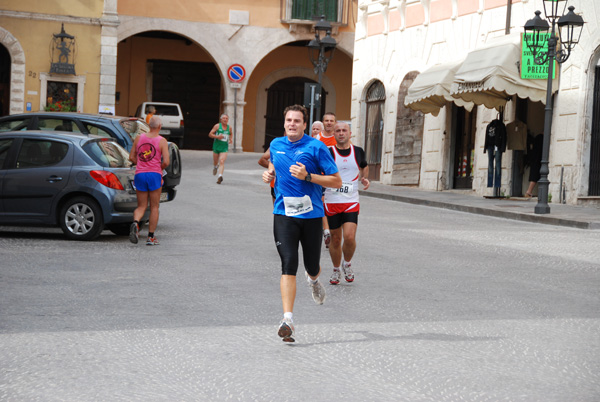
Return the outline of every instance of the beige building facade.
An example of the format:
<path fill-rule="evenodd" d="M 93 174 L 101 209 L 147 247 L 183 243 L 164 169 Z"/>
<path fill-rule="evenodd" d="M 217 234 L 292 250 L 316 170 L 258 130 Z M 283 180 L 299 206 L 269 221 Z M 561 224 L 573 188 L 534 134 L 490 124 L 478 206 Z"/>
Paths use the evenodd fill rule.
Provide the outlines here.
<path fill-rule="evenodd" d="M 24 2 L 6 0 L 0 9 L 0 42 L 10 59 L 6 98 L 10 105 L 3 114 L 43 110 L 49 101 L 47 83 L 64 82 L 75 92 L 77 111 L 90 113 L 107 112 L 125 116 L 135 115 L 137 106 L 145 101 L 178 102 L 183 107 L 186 129 L 185 148 L 209 149 L 208 133 L 223 112 L 230 115 L 230 122 L 235 128 L 235 149 L 241 151 L 262 151 L 273 137 L 283 134 L 282 106 L 286 103 L 303 103 L 303 82 L 317 82 L 317 77 L 308 55 L 307 42 L 314 38 L 314 14 L 326 14 L 333 26 L 332 35 L 337 42 L 336 51 L 323 77 L 325 108 L 344 120 L 350 120 L 352 63 L 354 43 L 354 23 L 357 11 L 356 2 L 349 0 L 325 0 L 320 9 L 312 6 L 315 2 L 299 0 L 218 1 L 214 0 L 170 2 L 151 0 L 142 2 L 130 0 L 62 1 L 38 1 Z M 75 37 L 76 45 L 74 54 L 75 74 L 50 73 L 50 58 L 48 51 L 53 34 L 60 33 L 63 24 L 66 32 Z M 245 76 L 234 89 L 228 77 L 229 66 L 239 64 L 245 69 Z"/>
<path fill-rule="evenodd" d="M 430 190 L 452 190 L 472 192 L 482 196 L 523 196 L 528 188 L 532 141 L 527 144 L 525 131 L 531 139 L 544 132 L 545 91 L 547 80 L 526 80 L 518 78 L 521 68 L 527 68 L 520 56 L 522 52 L 521 36 L 525 22 L 533 17 L 536 10 L 543 10 L 542 0 L 512 0 L 509 7 L 505 0 L 359 0 L 352 84 L 352 115 L 354 142 L 365 146 L 376 176 L 385 184 L 414 186 Z M 600 8 L 588 1 L 568 0 L 585 22 L 580 41 L 567 61 L 559 66 L 554 85 L 554 103 L 549 161 L 551 202 L 563 201 L 570 204 L 598 203 L 600 199 L 600 86 L 600 29 Z M 426 101 L 410 98 L 416 89 L 412 85 L 422 72 L 426 74 L 416 83 L 425 82 L 427 74 L 436 77 L 438 83 L 449 77 L 447 92 L 487 95 L 503 85 L 508 88 L 501 106 L 488 104 L 479 96 L 474 104 L 450 96 L 440 106 L 428 109 Z M 508 145 L 501 162 L 501 183 L 497 195 L 488 180 L 489 155 L 484 152 L 486 129 L 491 121 L 500 117 L 512 130 L 516 121 L 526 123 L 518 136 L 508 132 Z M 483 81 L 477 82 L 478 88 L 466 85 L 457 78 L 478 54 L 492 54 L 484 63 L 493 84 Z M 518 77 L 508 86 L 505 74 L 498 67 Z M 408 107 L 410 103 L 421 106 L 421 111 Z"/>

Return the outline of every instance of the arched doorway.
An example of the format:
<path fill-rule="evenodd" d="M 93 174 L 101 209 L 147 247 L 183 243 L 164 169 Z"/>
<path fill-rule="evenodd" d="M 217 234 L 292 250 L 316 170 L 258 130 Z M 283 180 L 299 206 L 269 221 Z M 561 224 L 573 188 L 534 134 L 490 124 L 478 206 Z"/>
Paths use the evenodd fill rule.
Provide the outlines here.
<path fill-rule="evenodd" d="M 26 59 L 24 50 L 18 40 L 8 31 L 0 26 L 0 48 L 7 53 L 2 54 L 0 64 L 8 63 L 8 70 L 9 74 L 8 81 L 1 80 L 8 83 L 7 91 L 8 97 L 7 104 L 3 105 L 3 110 L 7 110 L 6 114 L 22 113 L 25 108 L 25 65 Z"/>
<path fill-rule="evenodd" d="M 184 134 L 183 147 L 187 149 L 211 150 L 213 140 L 207 136 L 223 111 L 222 100 L 224 98 L 221 74 L 210 54 L 201 47 L 182 35 L 164 31 L 144 31 L 126 38 L 118 43 L 116 111 L 118 115 L 133 116 L 140 104 L 147 101 L 176 103 L 180 105 L 184 118 Z"/>
<path fill-rule="evenodd" d="M 284 135 L 284 117 L 283 112 L 287 106 L 298 104 L 304 104 L 304 95 L 305 83 L 314 83 L 315 81 L 302 77 L 290 77 L 279 80 L 268 88 L 266 121 L 264 150 L 268 149 L 270 142 L 275 138 Z M 322 88 L 322 111 L 326 110 L 326 93 Z M 311 130 L 308 126 L 306 130 Z"/>
<path fill-rule="evenodd" d="M 382 158 L 383 134 L 384 120 L 383 122 L 385 99 L 385 88 L 382 82 L 376 81 L 368 88 L 366 96 L 366 122 L 365 145 L 365 151 L 367 160 L 369 167 L 369 179 L 375 181 L 380 181 L 381 162 Z"/>
<path fill-rule="evenodd" d="M 0 116 L 5 116 L 9 114 L 10 92 L 10 72 L 11 60 L 10 55 L 7 49 L 2 45 L 0 45 Z"/>

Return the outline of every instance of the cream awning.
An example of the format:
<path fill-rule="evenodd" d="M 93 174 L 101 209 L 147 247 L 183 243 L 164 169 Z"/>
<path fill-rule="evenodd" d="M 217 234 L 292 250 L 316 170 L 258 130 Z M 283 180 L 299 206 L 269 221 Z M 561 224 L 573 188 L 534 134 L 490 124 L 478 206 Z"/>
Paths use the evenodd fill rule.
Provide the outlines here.
<path fill-rule="evenodd" d="M 450 94 L 467 102 L 471 102 L 492 109 L 498 109 L 502 106 L 514 95 L 524 99 L 528 98 L 533 101 L 539 101 L 545 104 L 547 83 L 547 79 L 522 79 L 520 75 L 521 49 L 521 34 L 500 37 L 492 41 L 484 47 L 470 52 L 455 74 Z M 558 71 L 553 86 L 554 93 L 558 87 Z"/>
<path fill-rule="evenodd" d="M 454 102 L 459 106 L 466 107 L 469 111 L 473 108 L 473 103 L 464 101 L 451 96 L 450 91 L 453 81 L 455 73 L 460 68 L 462 61 L 433 66 L 418 75 L 408 90 L 405 99 L 404 104 L 411 109 L 425 113 L 430 113 L 437 117 L 441 108 L 445 106 L 447 102 Z"/>

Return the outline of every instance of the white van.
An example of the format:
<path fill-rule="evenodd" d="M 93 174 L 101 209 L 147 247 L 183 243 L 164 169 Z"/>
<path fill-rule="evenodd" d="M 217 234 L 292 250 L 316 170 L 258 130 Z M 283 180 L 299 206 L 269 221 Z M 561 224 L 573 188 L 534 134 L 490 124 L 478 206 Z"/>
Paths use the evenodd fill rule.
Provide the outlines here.
<path fill-rule="evenodd" d="M 159 134 L 166 138 L 168 141 L 176 143 L 179 147 L 183 147 L 184 133 L 184 121 L 182 111 L 178 103 L 152 102 L 145 102 L 138 106 L 135 116 L 146 120 L 147 113 L 150 113 L 150 107 L 154 107 L 156 111 L 155 115 L 160 116 L 162 123 L 162 127 Z"/>

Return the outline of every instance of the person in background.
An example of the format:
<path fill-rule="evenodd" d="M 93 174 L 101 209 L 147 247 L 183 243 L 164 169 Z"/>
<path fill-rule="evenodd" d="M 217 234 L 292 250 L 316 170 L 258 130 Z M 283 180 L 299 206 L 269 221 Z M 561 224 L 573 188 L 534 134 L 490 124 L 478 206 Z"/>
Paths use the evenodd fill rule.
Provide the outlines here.
<path fill-rule="evenodd" d="M 152 246 L 160 244 L 154 235 L 158 224 L 160 197 L 163 182 L 162 177 L 163 170 L 170 164 L 167 140 L 159 134 L 162 124 L 159 116 L 154 116 L 149 120 L 150 132 L 142 133 L 135 138 L 129 157 L 130 161 L 137 165 L 134 180 L 137 198 L 137 206 L 133 214 L 134 222 L 131 224 L 129 238 L 132 243 L 137 244 L 139 237 L 139 221 L 143 216 L 150 203 L 149 231 L 146 245 Z"/>
<path fill-rule="evenodd" d="M 311 135 L 314 139 L 315 138 L 324 131 L 324 126 L 322 122 L 320 121 L 317 121 L 313 122 L 311 130 Z"/>
<path fill-rule="evenodd" d="M 335 146 L 336 142 L 334 135 L 334 127 L 336 123 L 336 117 L 334 113 L 330 112 L 326 112 L 323 116 L 323 124 L 324 128 L 315 138 L 321 141 L 328 147 Z M 326 216 L 323 219 L 323 236 L 325 245 L 328 250 L 331 240 L 330 229 Z"/>
<path fill-rule="evenodd" d="M 149 123 L 151 118 L 155 115 L 156 111 L 156 109 L 154 106 L 150 105 L 147 109 L 148 109 L 147 112 L 146 119 L 146 123 Z"/>
<path fill-rule="evenodd" d="M 527 156 L 530 168 L 529 179 L 529 185 L 525 195 L 528 198 L 532 198 L 534 189 L 541 176 L 540 172 L 541 168 L 541 164 L 543 145 L 543 134 L 539 134 L 534 137 L 532 135 L 528 135 L 528 151 Z"/>
<path fill-rule="evenodd" d="M 220 117 L 220 122 L 214 125 L 208 136 L 214 139 L 213 146 L 213 160 L 214 164 L 213 171 L 213 175 L 218 174 L 217 184 L 221 184 L 223 180 L 224 165 L 227 158 L 228 147 L 232 142 L 233 131 L 228 124 L 229 118 L 227 114 L 222 114 Z"/>
<path fill-rule="evenodd" d="M 334 113 L 330 112 L 326 112 L 323 116 L 323 129 L 320 134 L 318 134 L 315 138 L 325 143 L 328 147 L 336 145 L 336 141 L 334 135 L 334 127 L 336 123 L 336 117 Z"/>

